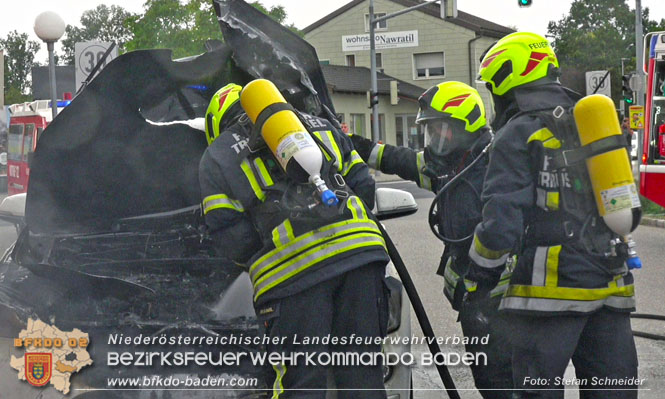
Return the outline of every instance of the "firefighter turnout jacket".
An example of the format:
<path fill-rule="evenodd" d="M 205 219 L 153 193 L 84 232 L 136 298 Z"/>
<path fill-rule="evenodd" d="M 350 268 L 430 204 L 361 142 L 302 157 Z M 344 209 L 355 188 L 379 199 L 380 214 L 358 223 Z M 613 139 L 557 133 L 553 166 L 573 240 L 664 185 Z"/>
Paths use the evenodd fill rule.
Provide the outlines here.
<path fill-rule="evenodd" d="M 368 172 L 368 167 L 354 150 L 349 138 L 337 131 L 327 120 L 303 114 L 299 114 L 307 128 L 327 150 L 323 152 L 331 165 L 329 173 L 343 176 L 349 196 L 341 199 L 339 207 L 318 214 L 299 205 L 311 198 L 314 187 L 308 184 L 296 184 L 289 180 L 266 146 L 254 152 L 246 151 L 251 125 L 245 118 L 226 129 L 206 150 L 200 162 L 200 183 L 203 200 L 202 204 L 209 235 L 220 254 L 248 267 L 254 290 L 255 304 L 292 295 L 321 282 L 367 264 L 388 261 L 385 243 L 377 225 L 369 216 L 374 203 L 374 182 Z"/>
<path fill-rule="evenodd" d="M 561 133 L 547 128 L 537 112 L 552 112 L 558 105 L 569 110 L 575 103 L 566 90 L 556 82 L 541 86 L 515 89 L 513 102 L 507 107 L 507 112 L 515 115 L 497 132 L 490 154 L 490 161 L 483 191 L 483 221 L 476 227 L 473 242 L 469 252 L 471 258 L 480 268 L 502 268 L 512 253 L 518 254 L 517 261 L 511 280 L 500 307 L 510 311 L 532 313 L 589 313 L 604 307 L 619 311 L 631 311 L 635 308 L 633 278 L 622 258 L 590 250 L 595 245 L 602 246 L 614 237 L 599 217 L 592 219 L 590 215 L 597 215 L 594 202 L 582 196 L 582 187 L 589 187 L 591 182 L 582 183 L 572 175 L 574 169 L 554 171 L 551 160 L 561 155 L 563 139 Z M 586 222 L 579 215 L 587 215 Z"/>
<path fill-rule="evenodd" d="M 469 152 L 463 154 L 455 159 L 444 159 L 434 164 L 429 151 L 416 151 L 412 149 L 373 142 L 357 135 L 351 136 L 357 151 L 370 167 L 388 174 L 395 174 L 404 179 L 414 181 L 419 187 L 436 193 L 449 181 L 472 162 L 490 142 L 491 136 L 489 129 L 482 129 L 477 132 L 480 136 Z M 437 221 L 438 231 L 446 237 L 457 240 L 472 234 L 474 228 L 481 220 L 482 205 L 480 199 L 487 163 L 487 156 L 474 165 L 440 197 L 438 204 Z M 471 240 L 446 244 L 437 273 L 444 277 L 444 293 L 454 308 L 458 311 L 466 288 L 471 288 L 472 282 L 467 281 L 464 288 L 464 277 L 468 270 L 469 260 L 468 256 Z M 491 296 L 501 296 L 506 289 L 510 275 L 506 272 L 501 278 L 500 284 L 491 292 Z"/>

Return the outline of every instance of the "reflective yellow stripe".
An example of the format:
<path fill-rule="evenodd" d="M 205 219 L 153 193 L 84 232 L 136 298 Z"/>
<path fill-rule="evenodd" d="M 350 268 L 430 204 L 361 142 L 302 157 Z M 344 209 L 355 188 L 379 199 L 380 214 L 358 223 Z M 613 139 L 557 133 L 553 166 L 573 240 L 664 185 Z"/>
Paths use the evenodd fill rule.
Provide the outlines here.
<path fill-rule="evenodd" d="M 350 171 L 355 165 L 363 163 L 362 159 L 356 150 L 352 150 L 350 154 L 350 160 L 344 163 L 344 167 L 342 171 L 342 176 L 347 176 Z"/>
<path fill-rule="evenodd" d="M 272 399 L 279 399 L 280 395 L 284 393 L 284 389 L 282 380 L 286 372 L 286 367 L 283 363 L 279 365 L 272 365 L 276 375 L 275 380 L 273 384 L 273 392 Z"/>
<path fill-rule="evenodd" d="M 370 167 L 375 169 L 380 170 L 381 162 L 382 157 L 385 146 L 384 144 L 374 144 L 370 153 L 367 163 Z"/>
<path fill-rule="evenodd" d="M 317 131 L 316 131 L 311 134 L 313 134 L 318 138 L 332 151 L 332 150 L 329 145 L 327 145 L 326 141 L 327 140 L 322 137 L 321 132 Z M 330 161 L 331 159 L 331 158 L 326 151 L 322 151 L 327 160 Z"/>
<path fill-rule="evenodd" d="M 375 222 L 371 220 L 365 220 L 357 219 L 355 220 L 347 220 L 324 226 L 316 230 L 300 235 L 285 245 L 274 249 L 257 259 L 250 267 L 250 275 L 257 273 L 256 268 L 271 267 L 292 255 L 297 254 L 315 245 L 328 239 L 358 231 L 363 231 L 380 232 Z"/>
<path fill-rule="evenodd" d="M 634 295 L 634 285 L 630 285 L 619 287 L 615 280 L 609 283 L 607 288 L 580 288 L 562 287 L 514 285 L 510 285 L 507 291 L 506 296 L 553 299 L 557 299 L 583 301 L 588 301 L 601 300 L 611 296 L 629 297 Z"/>
<path fill-rule="evenodd" d="M 371 234 L 380 235 L 380 231 L 376 228 L 363 223 L 356 226 L 344 226 L 347 228 L 339 228 L 326 231 L 325 234 L 318 234 L 310 236 L 308 240 L 302 240 L 303 235 L 288 243 L 271 251 L 263 257 L 252 264 L 249 271 L 252 283 L 256 281 L 263 275 L 289 259 L 308 251 L 319 245 L 325 245 L 340 237 L 351 235 L 364 234 Z"/>
<path fill-rule="evenodd" d="M 251 167 L 246 159 L 242 161 L 240 166 L 249 181 L 250 185 L 256 196 L 260 201 L 265 201 L 265 194 L 261 188 L 259 183 L 252 171 Z"/>
<path fill-rule="evenodd" d="M 559 192 L 547 192 L 546 203 L 547 208 L 551 210 L 558 210 L 559 208 Z"/>
<path fill-rule="evenodd" d="M 312 133 L 321 140 L 328 150 L 333 153 L 334 157 L 335 157 L 338 171 L 342 171 L 343 163 L 343 158 L 340 150 L 337 144 L 331 131 L 317 131 Z M 325 155 L 327 160 L 331 160 L 330 156 L 328 155 L 326 151 L 322 151 Z"/>
<path fill-rule="evenodd" d="M 326 135 L 328 136 L 330 145 L 332 146 L 332 149 L 336 157 L 337 161 L 337 163 L 338 171 L 342 172 L 343 162 L 343 157 L 340 149 L 336 141 L 332 132 L 333 131 L 326 131 Z"/>
<path fill-rule="evenodd" d="M 431 190 L 432 187 L 430 178 L 423 174 L 423 171 L 425 166 L 424 151 L 417 152 L 417 167 L 419 175 L 419 185 L 421 188 Z"/>
<path fill-rule="evenodd" d="M 478 237 L 475 233 L 473 236 L 473 244 L 472 248 L 476 253 L 486 259 L 492 260 L 496 260 L 505 257 L 507 258 L 508 250 L 502 251 L 495 251 L 485 247 Z M 496 266 L 499 266 L 505 263 L 505 258 L 502 263 Z"/>
<path fill-rule="evenodd" d="M 546 269 L 545 286 L 550 287 L 558 287 L 558 276 L 559 256 L 562 246 L 558 245 L 556 246 L 549 247 L 547 254 Z"/>
<path fill-rule="evenodd" d="M 203 201 L 203 209 L 204 215 L 215 209 L 225 208 L 233 210 L 239 212 L 244 212 L 244 208 L 240 202 L 231 198 L 224 194 L 218 194 L 206 197 Z"/>
<path fill-rule="evenodd" d="M 546 128 L 543 128 L 533 133 L 527 140 L 527 144 L 533 141 L 541 141 L 544 147 L 552 149 L 559 149 L 561 146 L 560 140 L 556 139 L 550 130 Z"/>
<path fill-rule="evenodd" d="M 256 167 L 259 171 L 261 177 L 265 187 L 268 187 L 274 185 L 274 183 L 270 175 L 267 170 L 266 166 L 261 158 L 255 158 L 253 162 Z"/>
<path fill-rule="evenodd" d="M 370 233 L 359 233 L 337 238 L 316 246 L 274 269 L 266 274 L 254 283 L 255 301 L 264 293 L 294 276 L 313 266 L 339 254 L 355 250 L 361 248 L 374 246 L 386 249 L 383 237 L 379 235 Z"/>
<path fill-rule="evenodd" d="M 294 234 L 292 225 L 289 219 L 285 219 L 282 223 L 273 229 L 272 234 L 273 242 L 276 247 L 284 245 L 290 241 L 294 240 Z"/>
<path fill-rule="evenodd" d="M 359 197 L 355 196 L 350 196 L 347 201 L 347 205 L 348 209 L 352 212 L 354 219 L 364 219 L 362 220 L 368 219 L 367 212 L 365 208 L 364 204 Z M 360 217 L 358 214 L 360 211 Z"/>

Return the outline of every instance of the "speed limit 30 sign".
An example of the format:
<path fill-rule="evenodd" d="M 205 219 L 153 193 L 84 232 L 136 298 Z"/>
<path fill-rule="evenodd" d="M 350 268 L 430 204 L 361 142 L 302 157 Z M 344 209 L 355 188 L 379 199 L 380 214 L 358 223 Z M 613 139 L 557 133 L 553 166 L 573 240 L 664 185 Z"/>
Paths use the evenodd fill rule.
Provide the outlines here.
<path fill-rule="evenodd" d="M 603 94 L 609 97 L 611 97 L 610 75 L 607 70 L 603 70 L 599 71 L 587 71 L 585 75 L 586 79 L 586 95 L 597 94 Z"/>
<path fill-rule="evenodd" d="M 82 84 L 88 77 L 97 64 L 101 61 L 108 48 L 110 48 L 112 44 L 111 42 L 80 42 L 75 44 L 75 65 L 76 71 L 75 75 L 76 79 L 76 87 L 78 91 Z M 118 56 L 118 52 L 117 47 L 114 47 L 111 52 L 104 61 L 100 67 L 100 70 L 112 60 Z"/>

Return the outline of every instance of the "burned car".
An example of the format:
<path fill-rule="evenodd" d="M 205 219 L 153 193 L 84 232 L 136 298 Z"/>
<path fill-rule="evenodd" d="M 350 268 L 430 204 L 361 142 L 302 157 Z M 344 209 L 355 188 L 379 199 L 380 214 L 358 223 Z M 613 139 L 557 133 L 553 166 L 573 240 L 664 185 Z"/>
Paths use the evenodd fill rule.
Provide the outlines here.
<path fill-rule="evenodd" d="M 218 1 L 214 3 L 226 43 L 208 43 L 205 55 L 173 61 L 169 50 L 132 51 L 115 59 L 64 109 L 42 134 L 32 157 L 28 196 L 8 199 L 14 208 L 3 217 L 17 224 L 19 233 L 15 244 L 5 254 L 0 265 L 0 335 L 8 347 L 31 320 L 39 320 L 64 332 L 79 329 L 89 335 L 88 352 L 94 363 L 73 375 L 71 397 L 212 397 L 208 391 L 167 391 L 168 386 L 153 385 L 137 390 L 108 391 L 110 378 L 166 376 L 218 376 L 255 383 L 213 393 L 219 397 L 268 397 L 271 368 L 252 363 L 251 355 L 263 352 L 262 333 L 254 315 L 249 278 L 243 267 L 215 254 L 205 236 L 198 181 L 198 162 L 207 145 L 201 122 L 213 93 L 229 81 L 244 83 L 261 76 L 273 80 L 293 105 L 303 111 L 330 118 L 335 114 L 313 49 L 301 39 L 241 1 Z M 126 364 L 113 357 L 113 353 L 191 352 L 246 354 L 241 361 L 201 365 L 194 361 L 165 367 L 157 363 Z M 398 280 L 389 278 L 391 288 L 389 334 L 410 337 L 409 303 Z M 377 193 L 377 214 L 391 216 L 415 212 L 415 201 L 407 194 L 389 190 Z M 407 397 L 411 379 L 409 367 L 384 367 L 389 397 Z M 26 391 L 15 397 L 37 396 L 40 391 L 24 383 Z M 193 344 L 173 345 L 161 337 L 175 337 Z M 403 352 L 408 346 L 390 349 Z"/>

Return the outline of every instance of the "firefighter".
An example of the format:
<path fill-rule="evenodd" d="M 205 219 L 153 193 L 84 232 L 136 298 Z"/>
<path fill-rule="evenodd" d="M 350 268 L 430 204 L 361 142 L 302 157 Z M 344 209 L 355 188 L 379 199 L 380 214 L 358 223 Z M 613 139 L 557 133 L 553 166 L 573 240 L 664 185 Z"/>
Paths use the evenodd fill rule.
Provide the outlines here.
<path fill-rule="evenodd" d="M 558 59 L 546 39 L 534 33 L 518 32 L 504 37 L 492 46 L 482 58 L 479 73 L 492 95 L 497 116 L 493 125 L 496 132 L 482 194 L 483 218 L 476 228 L 469 254 L 472 262 L 467 278 L 477 283 L 477 290 L 471 295 L 482 297 L 496 284 L 503 269 L 514 267 L 509 286 L 500 304 L 500 310 L 508 313 L 511 323 L 514 384 L 518 397 L 563 398 L 564 373 L 571 358 L 575 367 L 576 381 L 582 398 L 636 398 L 635 383 L 637 372 L 637 357 L 629 317 L 635 307 L 633 277 L 625 264 L 626 256 L 611 255 L 610 246 L 617 237 L 598 216 L 584 161 L 561 168 L 562 151 L 570 149 L 578 136 L 570 110 L 580 96 L 559 84 Z M 505 262 L 517 254 L 516 265 Z"/>
<path fill-rule="evenodd" d="M 264 142 L 253 137 L 252 126 L 238 101 L 241 85 L 229 84 L 217 92 L 210 102 L 206 117 L 206 132 L 209 145 L 200 162 L 200 183 L 207 231 L 219 254 L 248 267 L 254 290 L 254 301 L 257 317 L 271 339 L 266 351 L 274 353 L 381 352 L 381 345 L 365 338 L 385 337 L 388 317 L 387 292 L 384 283 L 385 267 L 389 259 L 383 238 L 377 225 L 369 216 L 374 202 L 374 183 L 367 166 L 353 149 L 350 139 L 336 130 L 329 121 L 302 113 L 298 114 L 306 127 L 325 149 L 330 173 L 320 176 L 336 189 L 340 202 L 337 207 L 322 209 L 323 205 L 313 203 L 313 185 L 293 183 L 285 174 Z M 308 365 L 303 358 L 293 361 L 287 360 L 274 368 L 273 397 L 325 397 L 327 368 Z M 331 367 L 339 397 L 385 398 L 382 364 L 358 367 L 347 366 Z M 328 336 L 356 337 L 355 341 L 341 345 L 320 343 L 305 346 L 304 340 L 324 339 Z"/>
<path fill-rule="evenodd" d="M 481 338 L 489 335 L 489 344 L 467 344 L 467 352 L 482 352 L 488 355 L 488 365 L 471 365 L 476 387 L 484 398 L 511 398 L 512 377 L 510 358 L 511 354 L 507 341 L 505 320 L 497 314 L 501 295 L 510 276 L 506 273 L 503 277 L 503 284 L 495 289 L 490 297 L 471 302 L 462 301 L 467 288 L 464 279 L 469 263 L 468 252 L 474 227 L 481 219 L 481 208 L 480 197 L 488 158 L 480 155 L 493 137 L 486 123 L 485 109 L 481 97 L 475 89 L 461 82 L 449 81 L 433 86 L 421 95 L 416 123 L 423 126 L 428 142 L 426 148 L 419 152 L 408 148 L 376 143 L 356 135 L 351 136 L 356 149 L 369 166 L 388 174 L 396 174 L 405 179 L 414 181 L 422 188 L 438 193 L 447 183 L 452 182 L 435 200 L 438 210 L 435 217 L 438 232 L 444 238 L 445 246 L 437 273 L 444 278 L 444 294 L 454 309 L 458 311 L 464 336 Z"/>

